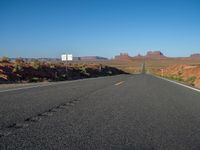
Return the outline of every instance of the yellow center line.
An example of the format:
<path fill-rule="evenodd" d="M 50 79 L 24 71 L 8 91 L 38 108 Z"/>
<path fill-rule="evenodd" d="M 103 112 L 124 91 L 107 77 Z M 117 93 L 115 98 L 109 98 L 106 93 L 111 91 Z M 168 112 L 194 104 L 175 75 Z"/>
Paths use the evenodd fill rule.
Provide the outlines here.
<path fill-rule="evenodd" d="M 115 84 L 117 86 L 125 82 L 123 81 L 121 81 Z"/>

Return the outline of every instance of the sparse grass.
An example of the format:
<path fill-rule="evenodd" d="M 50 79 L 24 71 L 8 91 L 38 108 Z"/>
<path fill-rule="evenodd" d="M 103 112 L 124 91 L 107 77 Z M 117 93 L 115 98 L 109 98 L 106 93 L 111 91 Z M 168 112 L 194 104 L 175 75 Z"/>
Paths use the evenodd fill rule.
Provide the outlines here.
<path fill-rule="evenodd" d="M 196 79 L 196 76 L 192 76 L 188 77 L 189 78 L 185 81 L 188 83 L 193 86 L 194 86 L 194 83 Z"/>
<path fill-rule="evenodd" d="M 159 70 L 157 69 L 165 68 L 172 65 L 177 64 L 181 64 L 196 65 L 194 66 L 200 65 L 200 60 L 198 59 L 190 59 L 186 60 L 180 59 L 170 58 L 168 59 L 145 59 L 147 60 L 141 59 L 137 59 L 130 61 L 118 61 L 114 60 L 110 61 L 105 61 L 101 62 L 102 64 L 118 68 L 126 72 L 131 73 L 137 73 L 141 72 L 142 66 L 142 65 L 145 61 L 145 66 L 146 72 L 152 73 L 156 73 L 154 72 Z M 181 69 L 179 73 L 181 76 L 182 72 Z"/>
<path fill-rule="evenodd" d="M 200 64 L 200 59 L 192 59 L 194 60 L 190 59 L 186 60 L 180 59 L 170 58 L 170 59 L 154 60 L 147 60 L 145 61 L 146 66 L 145 66 L 147 70 L 148 70 L 152 73 L 155 73 L 153 72 L 159 69 L 165 68 L 169 66 L 171 66 L 175 64 L 181 64 L 194 65 L 196 66 Z M 182 74 L 182 70 L 181 69 L 179 73 L 180 75 Z"/>
<path fill-rule="evenodd" d="M 41 62 L 37 60 L 33 60 L 31 63 L 31 65 L 34 69 L 39 70 L 41 67 Z"/>
<path fill-rule="evenodd" d="M 164 76 L 164 78 L 165 78 L 179 82 L 180 82 L 187 85 L 194 86 L 195 86 L 194 83 L 196 79 L 196 77 L 195 76 L 187 77 L 189 78 L 185 80 L 183 79 L 182 78 L 182 77 L 177 75 L 174 75 L 170 76 Z"/>
<path fill-rule="evenodd" d="M 114 68 L 95 63 L 86 64 L 81 63 L 77 64 L 73 63 L 67 65 L 68 69 L 66 71 L 66 64 L 58 62 L 59 63 L 53 63 L 49 62 L 49 63 L 36 60 L 29 62 L 25 62 L 21 59 L 18 59 L 14 62 L 0 64 L 0 75 L 2 75 L 2 77 L 0 77 L 0 81 L 11 82 L 31 82 L 52 81 L 59 81 L 76 79 L 93 77 L 104 76 L 115 75 L 123 73 L 121 70 Z"/>
<path fill-rule="evenodd" d="M 170 75 L 172 76 L 167 76 L 165 77 L 171 80 L 179 81 L 180 82 L 184 82 L 184 81 L 180 76 L 174 75 Z"/>
<path fill-rule="evenodd" d="M 30 79 L 29 78 L 29 82 L 41 82 L 43 80 L 37 77 L 34 77 Z"/>
<path fill-rule="evenodd" d="M 10 62 L 10 58 L 9 58 L 5 56 L 4 56 L 0 58 L 0 63 L 9 63 Z"/>

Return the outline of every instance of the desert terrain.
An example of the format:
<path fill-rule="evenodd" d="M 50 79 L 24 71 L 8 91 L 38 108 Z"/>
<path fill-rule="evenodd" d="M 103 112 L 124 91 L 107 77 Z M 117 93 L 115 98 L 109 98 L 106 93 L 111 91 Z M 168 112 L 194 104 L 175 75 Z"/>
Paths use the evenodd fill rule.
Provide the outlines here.
<path fill-rule="evenodd" d="M 198 54 L 191 54 L 190 56 L 186 57 L 169 57 L 165 56 L 162 52 L 158 51 L 149 51 L 145 56 L 141 56 L 141 55 L 131 57 L 126 53 L 121 53 L 120 55 L 116 56 L 114 60 L 105 62 L 105 64 L 121 69 L 129 73 L 140 73 L 142 69 L 142 64 L 145 64 L 145 69 L 146 73 L 148 73 L 168 78 L 168 79 L 175 80 L 194 87 L 200 88 L 200 55 Z"/>
<path fill-rule="evenodd" d="M 27 83 L 27 82 L 56 81 L 70 80 L 101 76 L 114 75 L 125 73 L 136 74 L 141 73 L 143 68 L 142 67 L 144 64 L 146 73 L 152 74 L 164 77 L 184 83 L 195 87 L 200 88 L 200 54 L 193 54 L 187 57 L 169 57 L 165 56 L 162 52 L 158 51 L 149 51 L 146 55 L 130 56 L 126 53 L 122 53 L 118 55 L 113 59 L 107 59 L 103 57 L 82 57 L 81 60 L 74 60 L 67 64 L 60 61 L 54 61 L 56 62 L 35 59 L 31 61 L 26 61 L 20 58 L 14 61 L 10 61 L 3 57 L 0 63 L 0 82 L 5 84 L 6 83 Z"/>
<path fill-rule="evenodd" d="M 116 68 L 96 63 L 87 63 L 89 64 L 81 63 L 68 63 L 68 64 L 61 62 L 51 62 L 35 60 L 29 62 L 25 62 L 22 58 L 14 60 L 16 61 L 11 61 L 10 62 L 8 58 L 3 58 L 0 62 L 0 83 L 23 83 L 32 82 L 51 81 L 55 81 L 72 80 L 86 78 L 102 76 L 107 76 L 120 74 L 124 73 L 124 72 Z"/>

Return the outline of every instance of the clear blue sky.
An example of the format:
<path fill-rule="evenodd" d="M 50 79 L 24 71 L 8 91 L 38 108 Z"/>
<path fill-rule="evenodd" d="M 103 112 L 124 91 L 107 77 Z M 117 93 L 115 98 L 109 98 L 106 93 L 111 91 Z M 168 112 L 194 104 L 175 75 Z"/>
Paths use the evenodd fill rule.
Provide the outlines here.
<path fill-rule="evenodd" d="M 131 55 L 144 54 L 149 50 L 160 50 L 165 54 L 169 56 L 186 56 L 192 53 L 200 53 L 200 0 L 62 0 L 0 0 L 0 56 L 19 57 L 59 57 L 61 53 L 66 52 L 72 53 L 77 56 L 88 55 L 96 55 L 100 56 L 111 57 L 121 52 L 127 52 Z"/>

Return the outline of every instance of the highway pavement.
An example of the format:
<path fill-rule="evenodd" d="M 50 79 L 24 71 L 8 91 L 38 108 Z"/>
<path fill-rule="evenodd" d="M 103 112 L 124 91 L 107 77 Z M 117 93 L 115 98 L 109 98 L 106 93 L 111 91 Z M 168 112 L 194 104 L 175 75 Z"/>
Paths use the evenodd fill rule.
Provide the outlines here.
<path fill-rule="evenodd" d="M 16 149 L 23 150 L 104 150 L 184 150 L 200 150 L 200 92 L 184 87 L 150 75 L 142 74 L 136 75 L 123 75 L 104 77 L 68 82 L 61 82 L 53 84 L 21 88 L 19 89 L 1 89 L 0 94 L 0 150 L 12 150 Z"/>

